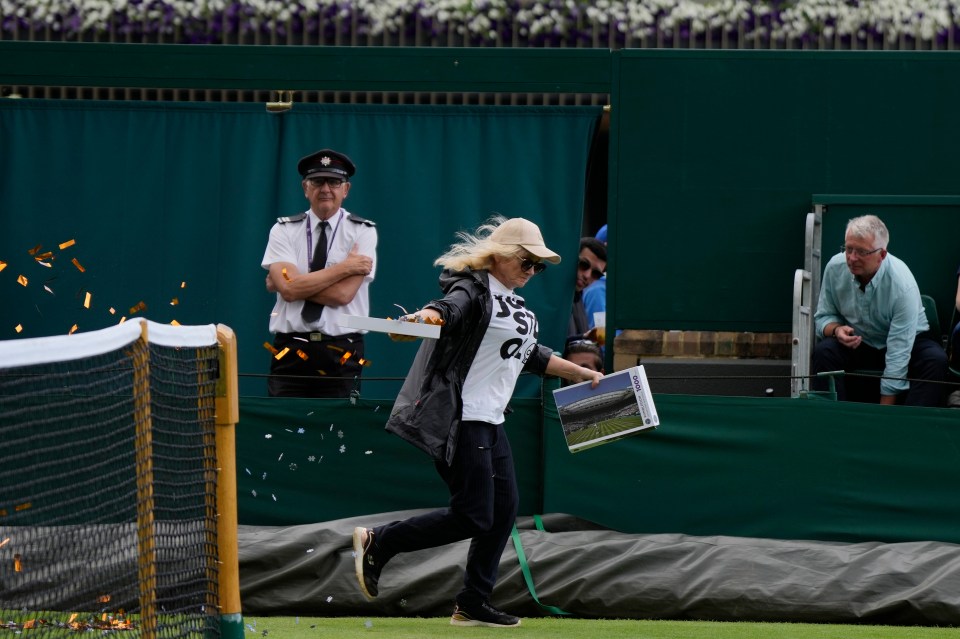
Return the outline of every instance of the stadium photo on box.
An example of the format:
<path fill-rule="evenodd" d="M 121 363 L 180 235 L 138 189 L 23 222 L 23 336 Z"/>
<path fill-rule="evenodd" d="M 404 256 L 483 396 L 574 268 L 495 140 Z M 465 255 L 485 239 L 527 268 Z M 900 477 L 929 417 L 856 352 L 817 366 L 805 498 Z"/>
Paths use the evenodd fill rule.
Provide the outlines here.
<path fill-rule="evenodd" d="M 643 366 L 636 366 L 603 377 L 596 388 L 592 389 L 589 381 L 553 390 L 566 444 L 571 452 L 580 452 L 586 449 L 618 440 L 626 436 L 653 429 L 660 424 Z"/>

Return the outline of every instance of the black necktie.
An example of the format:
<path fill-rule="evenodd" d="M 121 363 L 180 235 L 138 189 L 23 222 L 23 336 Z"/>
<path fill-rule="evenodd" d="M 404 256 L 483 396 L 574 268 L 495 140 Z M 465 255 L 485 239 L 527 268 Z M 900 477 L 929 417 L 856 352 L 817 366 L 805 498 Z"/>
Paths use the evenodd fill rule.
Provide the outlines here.
<path fill-rule="evenodd" d="M 320 222 L 320 234 L 315 247 L 313 257 L 310 263 L 310 272 L 324 269 L 328 252 L 326 230 L 329 223 L 325 221 Z M 302 318 L 309 323 L 319 320 L 324 306 L 319 304 L 305 299 L 301 314 Z"/>

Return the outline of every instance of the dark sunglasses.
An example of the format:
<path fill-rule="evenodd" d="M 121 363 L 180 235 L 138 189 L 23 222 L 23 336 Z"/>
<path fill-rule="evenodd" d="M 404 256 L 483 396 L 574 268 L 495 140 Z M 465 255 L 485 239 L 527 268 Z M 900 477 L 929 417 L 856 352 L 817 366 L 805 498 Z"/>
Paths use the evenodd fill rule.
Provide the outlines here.
<path fill-rule="evenodd" d="M 532 268 L 535 275 L 542 272 L 546 268 L 546 264 L 542 262 L 534 261 L 528 258 L 521 258 L 520 264 L 522 271 L 526 272 Z"/>
<path fill-rule="evenodd" d="M 599 279 L 603 277 L 604 273 L 597 269 L 592 267 L 589 261 L 584 258 L 580 258 L 578 262 L 578 266 L 580 271 L 585 271 L 590 270 L 591 276 L 595 279 Z"/>

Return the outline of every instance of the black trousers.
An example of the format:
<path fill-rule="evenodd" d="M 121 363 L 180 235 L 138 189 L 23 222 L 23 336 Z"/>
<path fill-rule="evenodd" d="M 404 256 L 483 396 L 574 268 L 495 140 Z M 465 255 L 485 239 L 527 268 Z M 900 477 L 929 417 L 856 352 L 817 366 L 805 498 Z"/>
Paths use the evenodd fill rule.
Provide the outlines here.
<path fill-rule="evenodd" d="M 373 529 L 377 548 L 383 563 L 396 554 L 440 546 L 466 539 L 471 539 L 466 565 L 463 588 L 455 599 L 459 604 L 468 604 L 489 601 L 498 573 L 500 560 L 516 519 L 519 497 L 510 445 L 502 426 L 481 422 L 463 422 L 452 466 L 438 461 L 435 466 L 450 490 L 449 507 Z"/>
<path fill-rule="evenodd" d="M 903 398 L 904 405 L 940 407 L 945 387 L 942 383 L 929 383 L 945 381 L 947 369 L 946 353 L 938 341 L 924 333 L 916 336 L 908 367 L 907 377 L 911 378 L 910 387 Z M 840 370 L 853 371 L 860 369 L 873 370 L 882 370 L 885 365 L 886 350 L 873 348 L 863 343 L 855 349 L 844 347 L 835 337 L 823 338 L 815 347 L 811 362 L 812 373 Z M 862 377 L 836 377 L 837 400 L 876 403 L 880 399 L 879 379 Z M 815 390 L 824 391 L 829 389 L 829 381 L 825 378 L 813 378 L 810 386 Z"/>
<path fill-rule="evenodd" d="M 288 347 L 288 353 L 280 359 L 272 358 L 268 386 L 268 395 L 278 397 L 301 397 L 320 398 L 349 397 L 352 390 L 360 390 L 360 377 L 363 367 L 360 361 L 364 356 L 363 334 L 355 333 L 335 337 L 323 335 L 319 341 L 310 340 L 311 335 L 319 337 L 318 333 L 277 333 L 274 340 L 274 346 L 279 352 Z M 343 360 L 348 352 L 351 356 Z M 302 357 L 298 351 L 307 357 Z"/>

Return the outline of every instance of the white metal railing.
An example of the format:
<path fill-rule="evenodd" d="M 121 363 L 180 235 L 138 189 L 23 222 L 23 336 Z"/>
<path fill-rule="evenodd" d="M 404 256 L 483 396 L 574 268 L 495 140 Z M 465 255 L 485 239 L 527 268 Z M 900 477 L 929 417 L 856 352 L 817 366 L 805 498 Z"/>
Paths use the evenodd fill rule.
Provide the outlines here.
<path fill-rule="evenodd" d="M 811 283 L 811 272 L 805 269 L 797 269 L 794 276 L 793 295 L 792 359 L 791 372 L 791 397 L 796 398 L 809 389 L 810 359 L 813 336 L 813 324 L 812 319 L 813 309 Z"/>

